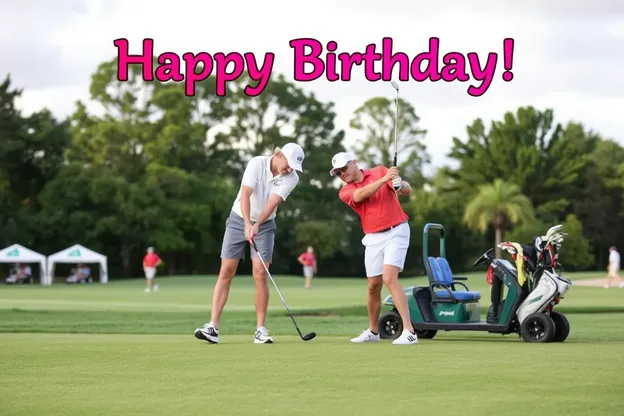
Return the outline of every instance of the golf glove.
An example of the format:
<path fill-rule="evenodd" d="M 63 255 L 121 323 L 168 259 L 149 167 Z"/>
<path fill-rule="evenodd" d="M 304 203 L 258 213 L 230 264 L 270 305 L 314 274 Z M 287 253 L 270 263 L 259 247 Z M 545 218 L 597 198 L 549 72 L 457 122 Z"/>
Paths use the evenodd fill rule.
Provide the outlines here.
<path fill-rule="evenodd" d="M 392 183 L 393 185 L 393 187 L 396 192 L 400 191 L 403 187 L 404 186 L 402 181 L 401 177 L 398 177 L 394 179 Z"/>

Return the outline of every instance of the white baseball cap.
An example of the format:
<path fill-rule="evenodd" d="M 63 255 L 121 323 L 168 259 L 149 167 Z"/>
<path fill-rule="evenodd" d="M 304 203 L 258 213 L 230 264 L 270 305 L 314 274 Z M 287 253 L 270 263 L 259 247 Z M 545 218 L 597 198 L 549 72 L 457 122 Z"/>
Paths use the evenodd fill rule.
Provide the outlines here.
<path fill-rule="evenodd" d="M 305 153 L 301 146 L 295 143 L 290 142 L 283 146 L 281 150 L 288 162 L 289 166 L 293 169 L 302 172 L 302 164 L 305 158 Z"/>
<path fill-rule="evenodd" d="M 356 160 L 353 154 L 349 152 L 339 152 L 333 156 L 332 161 L 332 168 L 329 172 L 331 176 L 335 176 L 336 174 L 335 170 L 342 168 L 348 164 L 351 161 Z"/>

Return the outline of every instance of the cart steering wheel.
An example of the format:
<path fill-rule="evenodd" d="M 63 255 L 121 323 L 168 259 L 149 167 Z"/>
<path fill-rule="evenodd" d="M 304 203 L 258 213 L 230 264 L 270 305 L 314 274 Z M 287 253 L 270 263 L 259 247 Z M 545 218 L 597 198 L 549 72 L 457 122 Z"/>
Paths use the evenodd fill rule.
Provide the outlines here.
<path fill-rule="evenodd" d="M 485 260 L 490 258 L 489 254 L 494 250 L 494 248 L 490 248 L 484 253 L 473 263 L 473 267 L 475 267 L 484 262 L 485 262 Z"/>

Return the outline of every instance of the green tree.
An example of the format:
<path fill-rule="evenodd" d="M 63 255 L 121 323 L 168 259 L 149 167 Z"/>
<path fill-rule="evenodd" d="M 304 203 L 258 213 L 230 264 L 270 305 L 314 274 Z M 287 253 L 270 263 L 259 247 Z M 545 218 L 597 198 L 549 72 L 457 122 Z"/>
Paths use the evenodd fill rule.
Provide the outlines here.
<path fill-rule="evenodd" d="M 564 241 L 560 253 L 559 260 L 566 270 L 581 270 L 590 268 L 595 269 L 595 262 L 591 247 L 589 240 L 584 237 L 582 224 L 575 215 L 571 214 L 566 217 L 563 229 L 568 235 Z"/>
<path fill-rule="evenodd" d="M 395 149 L 395 122 L 396 118 L 395 101 L 382 97 L 374 97 L 364 102 L 360 107 L 356 109 L 350 123 L 350 127 L 361 133 L 362 137 L 355 152 L 358 161 L 370 166 L 381 165 L 388 167 L 392 166 Z M 426 147 L 423 141 L 427 131 L 419 126 L 420 119 L 414 107 L 403 99 L 399 99 L 399 119 L 397 133 L 398 164 L 400 168 L 401 176 L 415 187 L 419 187 L 423 184 L 422 168 L 424 164 L 429 163 L 429 156 L 426 151 Z"/>
<path fill-rule="evenodd" d="M 462 221 L 464 206 L 468 202 L 460 192 L 452 190 L 452 181 L 443 170 L 438 170 L 423 188 L 414 190 L 414 196 L 406 205 L 406 211 L 410 217 L 410 224 L 412 228 L 412 235 L 410 247 L 410 255 L 406 262 L 406 269 L 413 270 L 413 274 L 421 274 L 425 272 L 422 256 L 422 232 L 426 223 L 439 223 L 444 226 L 446 235 L 446 256 L 451 266 L 454 271 L 464 270 L 472 265 L 477 256 L 483 251 L 484 239 L 482 235 L 466 226 Z M 438 233 L 431 233 L 429 244 L 431 255 L 437 255 L 438 241 Z"/>
<path fill-rule="evenodd" d="M 503 230 L 506 224 L 519 224 L 533 221 L 534 217 L 533 208 L 529 199 L 520 192 L 520 187 L 513 183 L 505 182 L 497 178 L 493 183 L 481 186 L 478 193 L 468 204 L 465 209 L 463 220 L 465 224 L 474 229 L 485 232 L 490 225 L 495 229 L 495 246 L 503 240 Z M 500 248 L 496 247 L 495 251 L 496 257 L 500 257 Z"/>
<path fill-rule="evenodd" d="M 624 230 L 622 225 L 624 185 L 619 167 L 624 161 L 624 148 L 614 141 L 601 139 L 597 143 L 594 151 L 591 155 L 590 165 L 583 179 L 583 188 L 577 195 L 574 202 L 574 212 L 583 225 L 584 234 L 589 238 L 597 264 L 601 267 L 606 266 L 609 245 L 624 243 L 622 237 Z"/>
<path fill-rule="evenodd" d="M 467 193 L 473 193 L 482 183 L 490 183 L 498 178 L 519 184 L 520 192 L 530 199 L 539 216 L 549 221 L 553 221 L 561 218 L 572 209 L 570 205 L 582 187 L 581 178 L 588 166 L 591 152 L 597 139 L 596 135 L 583 129 L 582 125 L 575 123 L 568 123 L 565 127 L 560 124 L 554 125 L 554 114 L 552 110 L 538 111 L 532 107 L 521 107 L 514 113 L 506 112 L 503 121 L 493 121 L 488 132 L 480 118 L 467 127 L 467 141 L 463 142 L 453 137 L 453 146 L 448 156 L 459 163 L 458 169 L 447 169 L 449 175 L 456 180 L 457 186 L 465 188 Z"/>
<path fill-rule="evenodd" d="M 45 185 L 57 175 L 63 160 L 63 153 L 69 141 L 69 124 L 67 120 L 57 121 L 46 108 L 25 117 L 15 106 L 16 99 L 21 96 L 23 90 L 12 87 L 9 75 L 0 85 L 0 140 L 2 144 L 0 148 L 0 243 L 6 245 L 19 242 L 25 245 L 40 245 L 45 243 L 39 239 L 40 230 L 40 209 L 38 197 Z"/>

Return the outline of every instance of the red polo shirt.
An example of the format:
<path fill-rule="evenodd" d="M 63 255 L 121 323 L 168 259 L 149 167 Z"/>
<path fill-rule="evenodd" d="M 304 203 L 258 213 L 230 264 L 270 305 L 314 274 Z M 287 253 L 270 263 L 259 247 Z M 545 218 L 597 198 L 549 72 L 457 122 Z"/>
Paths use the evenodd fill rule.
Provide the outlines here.
<path fill-rule="evenodd" d="M 144 257 L 143 262 L 143 266 L 146 267 L 156 267 L 156 266 L 160 260 L 159 256 L 154 253 L 150 253 L 152 254 L 146 254 Z"/>
<path fill-rule="evenodd" d="M 313 267 L 311 266 L 313 266 L 315 261 L 316 261 L 315 255 L 312 253 L 305 252 L 300 255 L 301 260 L 304 262 L 305 266 Z"/>
<path fill-rule="evenodd" d="M 339 192 L 340 199 L 348 205 L 360 216 L 363 230 L 365 234 L 377 232 L 399 224 L 405 221 L 410 217 L 403 211 L 392 185 L 392 181 L 389 181 L 366 200 L 358 204 L 354 202 L 353 195 L 356 190 L 382 178 L 387 173 L 388 169 L 383 166 L 378 166 L 368 170 L 361 170 L 363 174 L 363 180 L 359 183 L 353 183 L 344 185 Z"/>

